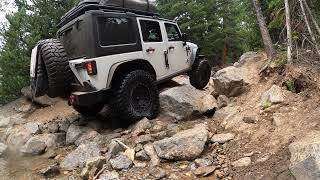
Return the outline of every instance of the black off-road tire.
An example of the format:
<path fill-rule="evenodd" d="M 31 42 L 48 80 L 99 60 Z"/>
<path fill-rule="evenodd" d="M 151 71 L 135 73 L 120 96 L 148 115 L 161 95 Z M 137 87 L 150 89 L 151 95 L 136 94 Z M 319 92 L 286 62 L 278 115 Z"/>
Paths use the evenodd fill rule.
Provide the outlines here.
<path fill-rule="evenodd" d="M 37 72 L 43 73 L 42 75 L 46 76 L 48 86 L 47 95 L 52 98 L 67 96 L 70 91 L 71 84 L 72 78 L 72 73 L 69 64 L 68 58 L 63 46 L 59 40 L 55 39 L 48 39 L 40 42 L 39 45 L 39 52 L 44 66 L 41 66 L 42 70 Z"/>
<path fill-rule="evenodd" d="M 136 121 L 145 117 L 149 119 L 153 119 L 158 116 L 160 107 L 159 102 L 159 92 L 154 80 L 153 76 L 149 73 L 145 71 L 141 70 L 135 70 L 118 78 L 114 84 L 113 89 L 113 94 L 112 99 L 110 105 L 111 109 L 115 115 L 119 118 L 123 120 L 130 121 Z"/>
<path fill-rule="evenodd" d="M 89 107 L 84 106 L 74 105 L 73 108 L 83 116 L 86 117 L 92 117 L 96 116 L 99 112 L 101 112 L 104 107 L 104 103 L 98 103 L 94 105 Z"/>
<path fill-rule="evenodd" d="M 197 59 L 194 65 L 192 70 L 189 74 L 189 77 L 191 85 L 197 89 L 201 89 L 205 88 L 208 84 L 211 76 L 211 68 L 209 62 L 205 59 Z"/>

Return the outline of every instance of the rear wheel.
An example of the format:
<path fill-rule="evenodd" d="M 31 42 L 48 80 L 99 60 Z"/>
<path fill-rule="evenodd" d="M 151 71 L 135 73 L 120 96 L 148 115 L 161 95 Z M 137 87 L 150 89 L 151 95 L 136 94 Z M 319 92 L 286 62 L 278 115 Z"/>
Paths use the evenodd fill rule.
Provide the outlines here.
<path fill-rule="evenodd" d="M 152 119 L 156 118 L 159 113 L 159 94 L 158 89 L 151 74 L 145 71 L 141 70 L 131 71 L 129 74 L 124 75 L 117 80 L 114 85 L 114 90 L 113 102 L 110 103 L 110 106 L 114 113 L 121 119 L 127 120 L 134 121 L 147 117 L 148 119 Z"/>
<path fill-rule="evenodd" d="M 103 103 L 99 103 L 91 106 L 87 106 L 89 107 L 76 105 L 73 106 L 75 110 L 81 114 L 82 116 L 89 117 L 95 116 L 100 112 L 101 112 L 104 107 L 104 104 Z"/>
<path fill-rule="evenodd" d="M 208 61 L 204 59 L 198 59 L 195 63 L 192 70 L 189 74 L 189 77 L 191 85 L 198 89 L 202 89 L 206 87 L 208 85 L 211 75 L 211 68 Z"/>

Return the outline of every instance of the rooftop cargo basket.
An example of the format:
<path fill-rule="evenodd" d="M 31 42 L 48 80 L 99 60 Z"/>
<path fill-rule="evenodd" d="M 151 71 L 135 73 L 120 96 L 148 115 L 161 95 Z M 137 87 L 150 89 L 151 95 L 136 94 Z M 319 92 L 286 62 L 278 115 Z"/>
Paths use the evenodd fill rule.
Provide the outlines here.
<path fill-rule="evenodd" d="M 99 10 L 108 11 L 113 12 L 111 11 L 120 12 L 118 11 L 125 12 L 130 12 L 135 13 L 140 15 L 151 16 L 160 16 L 157 14 L 156 1 L 157 0 L 82 0 L 77 6 L 73 8 L 69 11 L 61 18 L 61 22 L 58 24 L 58 28 L 63 26 L 75 18 L 83 14 L 87 11 L 92 10 Z"/>

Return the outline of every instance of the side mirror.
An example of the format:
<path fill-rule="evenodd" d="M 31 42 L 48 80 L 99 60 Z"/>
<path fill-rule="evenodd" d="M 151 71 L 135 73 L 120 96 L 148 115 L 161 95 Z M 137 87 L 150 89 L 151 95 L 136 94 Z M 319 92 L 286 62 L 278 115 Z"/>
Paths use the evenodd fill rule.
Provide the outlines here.
<path fill-rule="evenodd" d="M 187 42 L 187 34 L 185 33 L 183 33 L 181 39 L 182 41 Z"/>

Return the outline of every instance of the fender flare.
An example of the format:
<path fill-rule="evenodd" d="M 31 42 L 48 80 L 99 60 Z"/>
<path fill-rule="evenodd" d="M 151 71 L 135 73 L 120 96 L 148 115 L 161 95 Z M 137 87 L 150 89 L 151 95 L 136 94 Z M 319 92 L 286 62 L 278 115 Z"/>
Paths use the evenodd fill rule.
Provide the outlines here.
<path fill-rule="evenodd" d="M 107 81 L 107 86 L 106 84 L 107 89 L 110 89 L 111 87 L 112 81 L 114 77 L 114 75 L 118 67 L 123 64 L 126 63 L 137 61 L 143 61 L 147 63 L 152 67 L 156 77 L 156 71 L 155 71 L 153 66 L 148 61 L 144 59 L 133 59 L 131 60 L 127 60 L 123 61 L 113 64 L 109 70 Z"/>

